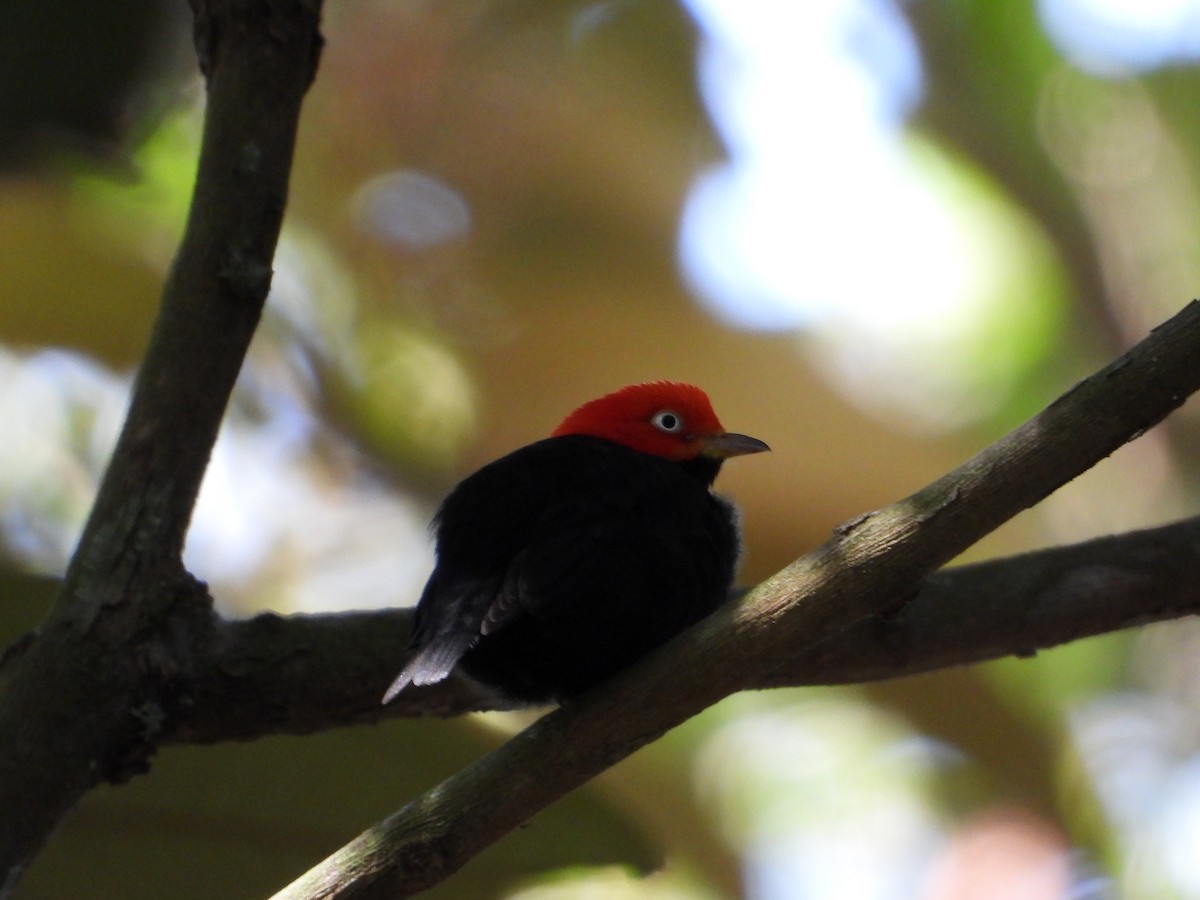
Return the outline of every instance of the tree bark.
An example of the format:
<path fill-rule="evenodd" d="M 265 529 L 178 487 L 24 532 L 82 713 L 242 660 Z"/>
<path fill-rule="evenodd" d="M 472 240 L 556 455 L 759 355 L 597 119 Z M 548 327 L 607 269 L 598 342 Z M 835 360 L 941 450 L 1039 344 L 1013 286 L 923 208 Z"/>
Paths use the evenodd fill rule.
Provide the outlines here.
<path fill-rule="evenodd" d="M 0 896 L 7 895 L 55 825 L 86 791 L 103 781 L 119 782 L 145 769 L 176 706 L 187 644 L 215 627 L 208 596 L 181 566 L 180 555 L 196 496 L 229 396 L 265 302 L 284 208 L 301 100 L 314 75 L 320 46 L 319 3 L 288 0 L 194 0 L 197 50 L 207 79 L 208 103 L 198 175 L 185 235 L 164 289 L 161 307 L 121 435 L 57 600 L 42 625 L 5 655 L 0 672 L 0 811 Z"/>
<path fill-rule="evenodd" d="M 1074 640 L 1134 626 L 1200 613 L 1200 517 L 1160 527 L 944 570 L 929 575 L 913 598 L 891 612 L 866 618 L 820 644 L 784 652 L 747 683 L 748 689 L 860 683 L 906 676 L 1009 656 L 1025 656 Z M 164 743 L 203 743 L 254 739 L 274 733 L 301 734 L 400 716 L 449 716 L 505 706 L 461 678 L 404 692 L 386 708 L 378 700 L 404 661 L 403 651 L 412 619 L 411 609 L 284 617 L 273 614 L 221 623 L 209 643 L 194 646 L 188 703 L 163 734 Z"/>

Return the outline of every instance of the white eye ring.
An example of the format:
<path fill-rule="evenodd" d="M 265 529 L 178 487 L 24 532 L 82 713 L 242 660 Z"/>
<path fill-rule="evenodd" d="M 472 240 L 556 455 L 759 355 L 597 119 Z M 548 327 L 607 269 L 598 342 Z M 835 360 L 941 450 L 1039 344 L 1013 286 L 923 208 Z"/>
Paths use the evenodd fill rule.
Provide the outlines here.
<path fill-rule="evenodd" d="M 667 433 L 674 434 L 682 432 L 684 428 L 684 421 L 681 415 L 671 410 L 663 410 L 654 414 L 651 419 L 651 423 L 660 430 Z"/>

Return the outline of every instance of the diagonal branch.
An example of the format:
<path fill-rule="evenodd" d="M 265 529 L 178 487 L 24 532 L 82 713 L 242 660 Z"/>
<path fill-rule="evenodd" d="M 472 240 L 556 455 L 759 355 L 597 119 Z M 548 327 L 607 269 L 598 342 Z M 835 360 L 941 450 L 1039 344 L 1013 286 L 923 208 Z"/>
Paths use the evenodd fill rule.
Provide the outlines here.
<path fill-rule="evenodd" d="M 947 475 L 908 498 L 842 527 L 828 542 L 755 588 L 740 604 L 724 607 L 677 640 L 567 707 L 551 712 L 513 739 L 367 831 L 276 896 L 281 899 L 406 896 L 436 884 L 484 848 L 556 800 L 647 743 L 729 694 L 769 680 L 784 661 L 830 640 L 860 621 L 898 609 L 931 573 L 1017 513 L 1034 504 L 1164 418 L 1200 387 L 1200 302 L 1193 302 L 1123 356 L 1071 389 L 1048 408 Z"/>
<path fill-rule="evenodd" d="M 756 688 L 824 684 L 850 684 L 914 674 L 1010 656 L 1026 656 L 1068 642 L 1125 628 L 1200 613 L 1200 517 L 1168 525 L 940 571 L 927 578 L 919 593 L 897 613 L 863 620 L 824 643 L 785 659 L 752 686 Z"/>

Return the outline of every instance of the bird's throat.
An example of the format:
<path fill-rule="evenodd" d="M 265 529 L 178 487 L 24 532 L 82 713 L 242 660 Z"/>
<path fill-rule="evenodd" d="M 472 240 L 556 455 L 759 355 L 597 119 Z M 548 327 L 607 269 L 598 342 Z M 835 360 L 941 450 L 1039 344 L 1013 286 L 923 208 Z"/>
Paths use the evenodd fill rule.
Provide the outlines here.
<path fill-rule="evenodd" d="M 723 460 L 702 455 L 679 463 L 680 467 L 691 476 L 695 478 L 708 488 L 713 484 L 721 468 Z"/>

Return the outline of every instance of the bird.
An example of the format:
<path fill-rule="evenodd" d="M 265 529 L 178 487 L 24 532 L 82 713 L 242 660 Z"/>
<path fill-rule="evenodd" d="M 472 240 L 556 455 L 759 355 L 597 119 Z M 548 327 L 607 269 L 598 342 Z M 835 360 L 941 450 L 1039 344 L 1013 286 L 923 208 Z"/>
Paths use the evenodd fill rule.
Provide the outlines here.
<path fill-rule="evenodd" d="M 483 466 L 450 490 L 434 517 L 436 563 L 417 603 L 407 662 L 383 697 L 385 705 L 409 686 L 441 682 L 457 669 L 510 702 L 526 705 L 568 701 L 617 673 L 716 609 L 729 597 L 740 553 L 738 516 L 732 503 L 710 490 L 726 458 L 770 450 L 763 441 L 724 429 L 703 389 L 681 381 L 659 381 L 630 385 L 583 404 L 568 415 L 550 435 Z"/>

